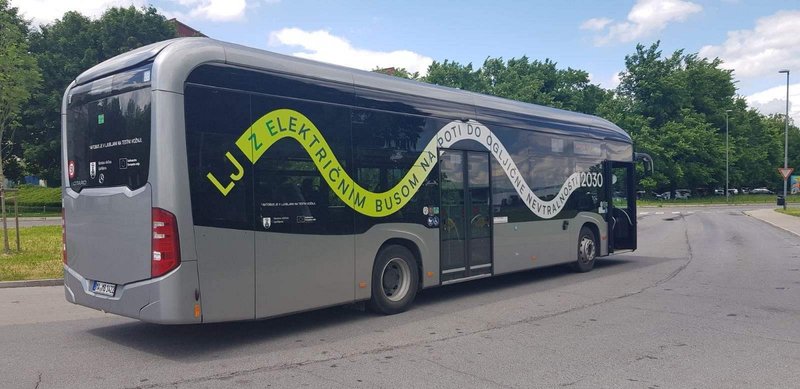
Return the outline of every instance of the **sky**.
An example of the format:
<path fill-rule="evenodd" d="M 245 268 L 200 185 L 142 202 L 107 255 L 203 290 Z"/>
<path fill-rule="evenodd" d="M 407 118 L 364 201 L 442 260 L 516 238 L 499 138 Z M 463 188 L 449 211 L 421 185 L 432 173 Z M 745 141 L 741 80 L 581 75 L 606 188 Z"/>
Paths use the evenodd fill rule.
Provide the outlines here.
<path fill-rule="evenodd" d="M 169 18 L 175 18 L 212 38 L 276 52 L 367 70 L 379 67 L 401 67 L 424 74 L 430 62 L 448 60 L 480 67 L 487 57 L 510 59 L 525 55 L 532 59 L 555 61 L 561 69 L 569 67 L 587 71 L 593 83 L 612 89 L 618 84 L 618 73 L 624 69 L 624 57 L 634 52 L 637 43 L 648 45 L 660 40 L 663 53 L 667 55 L 679 49 L 705 57 L 722 59 L 724 68 L 733 69 L 738 94 L 747 98 L 750 105 L 766 114 L 786 111 L 786 75 L 777 73 L 782 69 L 790 69 L 790 114 L 796 122 L 800 119 L 800 0 L 580 0 L 520 1 L 502 0 L 484 1 L 462 0 L 458 2 L 406 0 L 402 2 L 331 0 L 327 1 L 295 0 L 10 0 L 34 25 L 50 23 L 71 9 L 95 18 L 110 6 L 153 6 Z"/>

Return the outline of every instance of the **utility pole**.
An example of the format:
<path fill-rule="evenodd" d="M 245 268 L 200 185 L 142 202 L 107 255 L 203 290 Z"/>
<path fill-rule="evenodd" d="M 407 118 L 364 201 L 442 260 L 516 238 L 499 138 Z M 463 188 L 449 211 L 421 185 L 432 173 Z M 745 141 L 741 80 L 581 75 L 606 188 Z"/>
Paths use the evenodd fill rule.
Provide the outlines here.
<path fill-rule="evenodd" d="M 726 183 L 725 187 L 726 203 L 730 202 L 729 201 L 729 114 L 732 110 L 729 109 L 725 111 L 726 123 Z"/>
<path fill-rule="evenodd" d="M 785 125 L 785 139 L 784 162 L 784 169 L 788 169 L 788 137 L 789 115 L 789 80 L 790 70 L 784 69 L 779 71 L 779 73 L 786 73 L 786 102 Z M 788 177 L 784 178 L 783 193 L 784 204 L 783 205 L 784 210 L 788 209 L 787 208 L 787 185 Z"/>

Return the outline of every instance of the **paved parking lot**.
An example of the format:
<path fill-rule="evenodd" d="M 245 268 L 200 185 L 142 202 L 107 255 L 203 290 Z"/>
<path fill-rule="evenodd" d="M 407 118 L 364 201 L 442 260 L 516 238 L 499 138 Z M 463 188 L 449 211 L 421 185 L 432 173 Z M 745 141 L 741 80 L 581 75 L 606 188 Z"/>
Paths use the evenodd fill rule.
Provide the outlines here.
<path fill-rule="evenodd" d="M 66 304 L 61 287 L 0 289 L 0 345 L 0 387 L 327 387 L 620 387 L 643 388 L 694 387 L 796 387 L 800 379 L 800 238 L 742 213 L 747 207 L 717 207 L 709 208 L 642 209 L 639 216 L 640 250 L 604 259 L 592 273 L 577 274 L 561 267 L 519 273 L 423 291 L 412 311 L 391 317 L 379 316 L 348 307 L 338 307 L 264 321 L 193 326 L 155 326 Z"/>

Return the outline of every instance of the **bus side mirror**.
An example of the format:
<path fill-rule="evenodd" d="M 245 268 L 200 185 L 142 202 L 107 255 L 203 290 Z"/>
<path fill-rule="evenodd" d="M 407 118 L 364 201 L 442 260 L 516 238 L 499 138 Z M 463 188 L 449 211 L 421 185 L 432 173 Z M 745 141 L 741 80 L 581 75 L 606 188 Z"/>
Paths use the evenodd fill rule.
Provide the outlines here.
<path fill-rule="evenodd" d="M 648 172 L 651 176 L 653 173 L 653 160 L 652 158 L 649 154 L 637 152 L 635 153 L 634 154 L 634 160 L 636 161 L 640 161 L 644 163 L 645 169 L 645 173 L 647 176 Z"/>

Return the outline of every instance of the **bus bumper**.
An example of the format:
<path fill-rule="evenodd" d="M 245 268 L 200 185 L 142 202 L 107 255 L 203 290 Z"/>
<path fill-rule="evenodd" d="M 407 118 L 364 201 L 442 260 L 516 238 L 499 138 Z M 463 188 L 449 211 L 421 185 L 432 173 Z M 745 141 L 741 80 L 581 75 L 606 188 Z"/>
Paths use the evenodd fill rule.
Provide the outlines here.
<path fill-rule="evenodd" d="M 92 281 L 85 278 L 66 265 L 64 269 L 65 297 L 69 302 L 95 309 L 148 322 L 163 324 L 190 324 L 203 322 L 199 307 L 195 309 L 195 304 L 200 304 L 198 283 L 196 261 L 187 261 L 181 263 L 175 270 L 161 277 L 117 286 L 113 297 L 96 294 L 92 290 Z"/>

